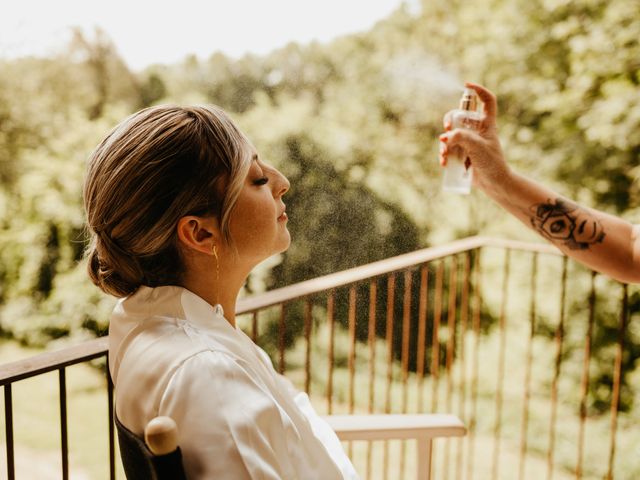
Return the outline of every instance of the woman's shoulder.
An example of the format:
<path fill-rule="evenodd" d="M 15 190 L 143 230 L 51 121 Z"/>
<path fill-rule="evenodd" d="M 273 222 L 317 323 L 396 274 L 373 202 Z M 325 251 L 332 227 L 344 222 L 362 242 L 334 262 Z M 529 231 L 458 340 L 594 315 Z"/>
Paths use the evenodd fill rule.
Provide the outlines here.
<path fill-rule="evenodd" d="M 184 327 L 174 322 L 151 318 L 145 321 L 146 325 L 121 348 L 117 360 L 114 364 L 114 380 L 117 410 L 123 424 L 137 426 L 137 419 L 149 420 L 158 413 L 161 402 L 169 390 L 178 385 L 191 384 L 192 388 L 200 384 L 199 379 L 211 376 L 212 371 L 222 377 L 233 375 L 237 377 L 237 360 L 227 353 L 214 350 L 202 343 L 196 342 L 184 332 Z"/>
<path fill-rule="evenodd" d="M 223 417 L 230 412 L 240 411 L 252 418 L 267 412 L 276 413 L 282 408 L 273 390 L 275 385 L 272 380 L 260 374 L 250 363 L 221 351 L 204 350 L 185 358 L 173 372 L 165 388 L 160 405 L 160 411 L 164 410 L 167 404 L 181 403 L 189 405 L 194 408 L 199 405 L 207 410 L 213 409 L 217 412 L 213 416 L 219 415 Z"/>

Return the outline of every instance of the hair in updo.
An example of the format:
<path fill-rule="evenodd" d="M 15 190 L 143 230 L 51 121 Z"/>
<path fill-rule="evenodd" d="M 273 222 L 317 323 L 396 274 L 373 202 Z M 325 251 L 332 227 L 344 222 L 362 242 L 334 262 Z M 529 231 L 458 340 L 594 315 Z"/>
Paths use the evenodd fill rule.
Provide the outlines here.
<path fill-rule="evenodd" d="M 84 206 L 86 211 L 90 242 L 87 252 L 89 274 L 93 282 L 104 291 L 117 297 L 127 296 L 142 286 L 178 285 L 184 268 L 178 247 L 176 227 L 180 218 L 186 215 L 215 215 L 219 220 L 224 240 L 231 244 L 229 229 L 230 212 L 238 197 L 250 165 L 249 142 L 222 110 L 213 106 L 180 107 L 163 105 L 144 109 L 132 115 L 112 130 L 91 155 L 84 187 Z"/>

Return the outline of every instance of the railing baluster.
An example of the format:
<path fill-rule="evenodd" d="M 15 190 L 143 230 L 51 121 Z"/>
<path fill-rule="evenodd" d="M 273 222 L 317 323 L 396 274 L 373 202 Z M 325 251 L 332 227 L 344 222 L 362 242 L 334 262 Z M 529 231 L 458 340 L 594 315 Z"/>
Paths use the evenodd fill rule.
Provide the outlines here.
<path fill-rule="evenodd" d="M 393 362 L 394 314 L 395 292 L 395 272 L 389 275 L 387 283 L 387 306 L 386 329 L 387 351 L 387 385 L 385 403 L 385 413 L 391 413 L 391 388 L 393 373 Z"/>
<path fill-rule="evenodd" d="M 431 362 L 431 366 L 430 370 L 432 382 L 432 403 L 431 408 L 432 412 L 436 412 L 438 405 L 438 384 L 440 364 L 440 357 L 439 330 L 442 313 L 443 280 L 444 276 L 444 260 L 440 260 L 436 272 L 436 281 L 434 307 L 432 337 L 431 347 L 432 349 Z M 435 459 L 435 449 L 432 444 L 431 456 Z"/>
<path fill-rule="evenodd" d="M 5 419 L 5 436 L 6 444 L 7 466 L 7 476 L 8 480 L 15 480 L 14 446 L 13 429 L 13 416 L 12 393 L 12 383 L 4 384 L 4 397 Z"/>
<path fill-rule="evenodd" d="M 452 369 L 453 365 L 455 348 L 456 328 L 455 322 L 456 318 L 457 288 L 457 278 L 458 262 L 457 257 L 453 256 L 451 258 L 449 276 L 448 299 L 447 326 L 447 330 L 446 361 L 445 366 L 447 377 L 445 405 L 447 413 L 452 411 L 452 400 L 453 380 Z M 444 477 L 447 478 L 449 469 L 450 458 L 451 440 L 445 440 L 444 461 Z"/>
<path fill-rule="evenodd" d="M 258 333 L 258 312 L 257 310 L 252 313 L 252 335 L 251 337 L 254 343 L 257 343 Z"/>
<path fill-rule="evenodd" d="M 562 261 L 562 272 L 560 302 L 560 310 L 558 326 L 556 330 L 555 337 L 556 350 L 554 374 L 551 387 L 551 406 L 549 442 L 549 447 L 547 457 L 547 478 L 551 480 L 553 476 L 553 468 L 555 444 L 555 431 L 557 412 L 558 383 L 561 371 L 562 354 L 564 334 L 565 300 L 566 296 L 567 266 L 567 257 L 565 256 Z"/>
<path fill-rule="evenodd" d="M 403 384 L 402 399 L 402 413 L 407 413 L 408 391 L 409 356 L 410 329 L 411 309 L 412 274 L 412 272 L 408 270 L 404 272 L 404 285 L 403 308 L 402 341 L 401 363 L 402 369 L 402 380 Z"/>
<path fill-rule="evenodd" d="M 348 364 L 349 380 L 349 387 L 348 406 L 350 415 L 354 412 L 355 398 L 355 381 L 356 333 L 356 285 L 351 285 L 349 292 L 348 328 L 349 342 Z"/>
<path fill-rule="evenodd" d="M 481 249 L 477 248 L 474 264 L 474 293 L 473 326 L 474 337 L 472 361 L 471 388 L 471 410 L 469 422 L 468 435 L 467 473 L 466 480 L 472 480 L 474 471 L 475 457 L 475 431 L 477 423 L 478 376 L 480 331 L 482 302 L 481 277 L 481 265 L 480 261 L 481 253 Z"/>
<path fill-rule="evenodd" d="M 66 372 L 65 368 L 59 368 L 59 389 L 60 411 L 61 442 L 62 480 L 68 480 L 69 475 L 68 462 L 68 446 L 67 423 L 67 413 L 66 390 Z"/>
<path fill-rule="evenodd" d="M 533 343 L 536 325 L 536 296 L 538 255 L 535 251 L 532 256 L 532 269 L 530 289 L 529 324 L 529 336 L 527 346 L 525 361 L 525 370 L 524 393 L 521 429 L 521 442 L 519 464 L 519 480 L 524 480 L 526 458 L 528 446 L 527 440 L 528 436 L 529 405 L 530 399 L 530 392 L 533 352 Z"/>
<path fill-rule="evenodd" d="M 446 361 L 447 383 L 446 398 L 445 402 L 447 411 L 452 411 L 452 396 L 453 384 L 452 369 L 454 360 L 456 331 L 456 324 L 457 282 L 457 275 L 458 263 L 456 257 L 451 257 L 451 261 L 449 281 L 448 301 L 447 324 L 448 335 L 447 340 Z"/>
<path fill-rule="evenodd" d="M 327 317 L 329 325 L 329 333 L 328 356 L 329 358 L 327 386 L 327 408 L 328 414 L 332 414 L 333 396 L 333 380 L 334 358 L 334 351 L 335 321 L 334 317 L 335 301 L 335 290 L 332 289 L 329 293 L 327 304 Z"/>
<path fill-rule="evenodd" d="M 109 476 L 110 480 L 115 480 L 115 448 L 114 415 L 114 407 L 113 384 L 109 368 L 108 355 L 106 357 L 107 396 L 108 404 L 108 434 L 109 456 Z"/>
<path fill-rule="evenodd" d="M 370 414 L 374 412 L 375 392 L 375 376 L 376 342 L 376 321 L 377 287 L 377 279 L 372 279 L 370 283 L 369 304 L 368 338 L 369 353 L 370 357 L 369 370 L 369 405 L 368 410 Z"/>
<path fill-rule="evenodd" d="M 612 480 L 614 476 L 617 424 L 617 418 L 619 406 L 620 394 L 620 386 L 622 378 L 622 359 L 624 347 L 624 340 L 628 317 L 628 286 L 623 284 L 618 340 L 615 360 L 614 373 L 614 379 L 611 406 L 611 431 L 607 479 Z"/>
<path fill-rule="evenodd" d="M 503 397 L 504 370 L 506 343 L 506 313 L 508 293 L 508 286 L 510 271 L 510 250 L 506 248 L 505 253 L 502 292 L 502 296 L 499 320 L 500 339 L 499 350 L 498 370 L 496 392 L 495 426 L 494 427 L 494 446 L 493 457 L 492 478 L 496 479 L 499 478 L 499 469 L 501 438 L 501 424 Z"/>
<path fill-rule="evenodd" d="M 428 302 L 428 265 L 423 265 L 420 272 L 421 276 L 420 285 L 419 301 L 418 338 L 416 375 L 418 380 L 417 411 L 421 413 L 425 410 L 423 401 L 424 397 L 424 377 L 426 337 L 426 322 Z"/>
<path fill-rule="evenodd" d="M 409 360 L 410 327 L 411 311 L 412 275 L 411 270 L 405 270 L 404 275 L 403 315 L 402 332 L 402 350 L 401 355 L 402 377 L 402 413 L 407 413 L 408 403 L 408 382 Z M 406 441 L 402 441 L 401 445 L 400 464 L 400 474 L 399 478 L 404 478 L 406 455 Z"/>
<path fill-rule="evenodd" d="M 311 344 L 312 322 L 312 304 L 309 298 L 305 299 L 304 320 L 304 332 L 306 344 L 305 361 L 305 391 L 308 395 L 310 393 L 311 375 Z"/>
<path fill-rule="evenodd" d="M 439 367 L 440 363 L 439 354 L 439 328 L 441 320 L 442 310 L 443 279 L 444 273 L 444 264 L 440 260 L 436 272 L 436 284 L 434 306 L 434 319 L 432 335 L 432 354 L 431 365 L 432 387 L 432 412 L 437 411 L 438 397 L 438 389 Z"/>
<path fill-rule="evenodd" d="M 393 337 L 394 315 L 395 291 L 395 273 L 389 273 L 387 280 L 387 301 L 386 324 L 387 358 L 387 380 L 385 402 L 385 413 L 391 413 L 391 388 L 393 376 Z M 388 441 L 384 442 L 383 465 L 384 479 L 388 478 L 388 468 L 389 446 Z"/>
<path fill-rule="evenodd" d="M 377 281 L 375 278 L 370 281 L 369 298 L 369 313 L 368 330 L 369 362 L 369 401 L 368 410 L 369 414 L 373 413 L 375 408 L 374 404 L 375 400 L 375 375 L 376 371 L 375 367 L 376 357 L 376 315 L 377 293 Z M 372 444 L 370 440 L 367 446 L 366 473 L 366 478 L 370 480 L 371 476 Z"/>
<path fill-rule="evenodd" d="M 594 321 L 595 317 L 595 307 L 596 293 L 595 284 L 596 272 L 593 271 L 591 275 L 591 282 L 589 298 L 589 305 L 588 322 L 585 343 L 585 349 L 583 361 L 583 368 L 581 380 L 579 416 L 580 416 L 578 440 L 578 446 L 576 470 L 576 479 L 580 480 L 582 477 L 584 441 L 587 412 L 586 404 L 589 388 L 589 374 L 591 354 L 591 347 Z"/>
<path fill-rule="evenodd" d="M 465 345 L 468 328 L 469 293 L 470 273 L 471 265 L 470 252 L 466 252 L 464 259 L 464 273 L 462 283 L 461 305 L 460 312 L 460 321 L 461 325 L 460 329 L 459 354 L 459 359 L 458 363 L 460 367 L 459 394 L 458 414 L 464 423 L 466 420 L 466 370 Z M 456 439 L 457 450 L 456 471 L 455 478 L 460 480 L 464 468 L 463 447 L 463 439 Z"/>
<path fill-rule="evenodd" d="M 348 326 L 349 344 L 348 362 L 349 384 L 348 406 L 350 415 L 354 413 L 355 397 L 355 374 L 356 340 L 356 286 L 352 285 L 349 290 Z M 353 442 L 348 442 L 348 454 L 350 458 L 353 458 Z"/>
<path fill-rule="evenodd" d="M 285 352 L 286 318 L 286 310 L 285 303 L 280 304 L 279 340 L 279 373 L 284 374 L 286 369 L 285 360 Z"/>

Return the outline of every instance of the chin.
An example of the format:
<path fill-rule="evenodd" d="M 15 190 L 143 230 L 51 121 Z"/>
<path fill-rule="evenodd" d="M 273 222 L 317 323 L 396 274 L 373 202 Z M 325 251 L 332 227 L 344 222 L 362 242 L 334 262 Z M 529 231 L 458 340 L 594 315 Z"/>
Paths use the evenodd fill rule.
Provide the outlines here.
<path fill-rule="evenodd" d="M 289 231 L 287 229 L 286 232 L 286 240 L 283 241 L 283 247 L 280 251 L 281 253 L 287 250 L 288 250 L 289 247 L 291 243 L 291 236 Z"/>
<path fill-rule="evenodd" d="M 282 253 L 286 252 L 289 248 L 291 243 L 291 239 L 289 237 L 289 239 L 284 246 L 280 249 L 278 253 Z"/>

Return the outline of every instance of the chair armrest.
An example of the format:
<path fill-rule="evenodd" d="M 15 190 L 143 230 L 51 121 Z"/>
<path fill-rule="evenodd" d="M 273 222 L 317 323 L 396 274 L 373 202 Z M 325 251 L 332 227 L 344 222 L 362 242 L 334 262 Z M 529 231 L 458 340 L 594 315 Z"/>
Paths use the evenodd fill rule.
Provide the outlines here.
<path fill-rule="evenodd" d="M 429 439 L 437 437 L 460 437 L 466 435 L 466 428 L 460 419 L 454 415 L 446 414 L 376 414 L 374 415 L 333 415 L 323 417 L 335 431 L 340 440 L 346 441 L 357 440 L 381 440 L 404 439 Z"/>

